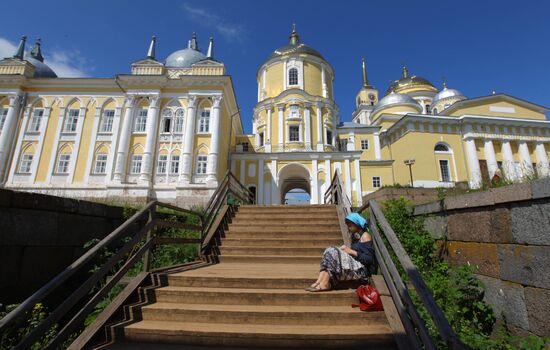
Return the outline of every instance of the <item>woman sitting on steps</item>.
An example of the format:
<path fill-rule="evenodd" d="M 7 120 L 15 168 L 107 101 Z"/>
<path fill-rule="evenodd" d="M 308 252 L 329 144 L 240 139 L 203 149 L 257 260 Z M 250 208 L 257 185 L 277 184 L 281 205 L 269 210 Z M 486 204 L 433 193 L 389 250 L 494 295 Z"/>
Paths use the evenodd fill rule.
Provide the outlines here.
<path fill-rule="evenodd" d="M 328 291 L 335 287 L 339 281 L 345 281 L 367 279 L 373 266 L 374 260 L 374 247 L 372 239 L 370 235 L 367 231 L 367 220 L 357 213 L 352 213 L 347 216 L 345 221 L 351 236 L 352 243 L 350 248 L 344 245 L 338 248 L 333 246 L 327 248 L 324 252 L 321 260 L 319 277 L 316 282 L 306 289 L 306 291 L 315 292 Z"/>

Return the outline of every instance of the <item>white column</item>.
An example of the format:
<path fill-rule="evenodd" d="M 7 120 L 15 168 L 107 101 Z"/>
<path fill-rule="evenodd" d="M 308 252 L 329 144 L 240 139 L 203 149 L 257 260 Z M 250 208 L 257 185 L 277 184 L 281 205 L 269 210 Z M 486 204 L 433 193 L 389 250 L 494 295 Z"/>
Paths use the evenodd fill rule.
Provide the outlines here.
<path fill-rule="evenodd" d="M 146 139 L 145 148 L 143 156 L 143 164 L 141 168 L 140 178 L 139 178 L 141 182 L 148 183 L 152 178 L 152 164 L 154 163 L 153 159 L 158 132 L 157 131 L 158 121 L 157 123 L 158 116 L 158 112 L 160 101 L 160 96 L 154 96 L 150 98 L 150 101 L 147 114 L 146 127 Z"/>
<path fill-rule="evenodd" d="M 346 173 L 345 178 L 345 186 L 346 194 L 351 203 L 352 200 L 352 192 L 351 173 L 350 161 L 349 159 L 345 159 L 345 169 Z"/>
<path fill-rule="evenodd" d="M 267 204 L 264 201 L 264 160 L 259 158 L 258 163 L 258 172 L 257 170 L 258 176 L 258 180 L 257 199 L 257 203 L 260 204 Z"/>
<path fill-rule="evenodd" d="M 278 151 L 281 152 L 283 151 L 284 137 L 284 105 L 279 105 L 277 106 L 278 110 Z"/>
<path fill-rule="evenodd" d="M 359 206 L 363 205 L 362 200 L 362 186 L 361 181 L 360 164 L 360 160 L 355 158 L 354 162 L 355 174 L 355 188 L 357 195 L 357 201 L 356 205 Z"/>
<path fill-rule="evenodd" d="M 115 170 L 114 176 L 113 180 L 118 183 L 122 182 L 126 173 L 126 166 L 130 141 L 130 137 L 132 130 L 133 118 L 135 106 L 135 97 L 131 96 L 125 100 L 126 109 L 122 126 L 117 152 Z"/>
<path fill-rule="evenodd" d="M 279 204 L 281 203 L 280 192 L 278 185 L 277 166 L 277 160 L 272 158 L 271 163 L 271 176 L 272 180 L 271 187 L 271 204 Z"/>
<path fill-rule="evenodd" d="M 0 183 L 4 182 L 7 165 L 11 150 L 17 124 L 17 120 L 20 106 L 20 102 L 21 94 L 14 94 L 9 96 L 9 107 L 3 127 L 0 133 Z"/>
<path fill-rule="evenodd" d="M 310 105 L 305 103 L 304 108 L 304 117 L 305 133 L 304 137 L 305 145 L 305 149 L 309 151 L 310 149 L 311 151 L 311 124 Z"/>
<path fill-rule="evenodd" d="M 518 149 L 520 157 L 521 163 L 521 167 L 523 174 L 523 176 L 528 176 L 533 175 L 534 171 L 532 164 L 532 162 L 528 145 L 526 141 L 521 141 L 520 140 Z"/>
<path fill-rule="evenodd" d="M 468 162 L 469 169 L 470 173 L 470 179 L 469 183 L 471 188 L 478 188 L 481 186 L 482 182 L 481 174 L 475 141 L 474 139 L 466 139 L 466 151 Z"/>
<path fill-rule="evenodd" d="M 352 130 L 349 135 L 347 144 L 346 149 L 348 151 L 354 151 L 355 149 L 355 138 L 354 131 Z"/>
<path fill-rule="evenodd" d="M 78 117 L 76 134 L 75 136 L 75 140 L 72 151 L 70 160 L 69 173 L 67 177 L 66 182 L 70 184 L 73 183 L 77 162 L 79 161 L 78 157 L 82 138 L 83 134 L 83 129 L 86 118 L 87 108 L 82 105 L 79 109 L 79 113 Z"/>
<path fill-rule="evenodd" d="M 548 177 L 550 174 L 550 166 L 544 143 L 540 142 L 538 142 L 535 149 L 537 161 L 537 168 L 539 177 Z"/>
<path fill-rule="evenodd" d="M 325 65 L 323 64 L 321 65 L 322 71 L 321 70 L 322 76 L 322 96 L 327 99 L 328 95 L 326 80 L 326 76 Z"/>
<path fill-rule="evenodd" d="M 7 171 L 4 182 L 7 183 L 13 183 L 13 175 L 17 172 L 18 166 L 18 160 L 21 155 L 21 150 L 24 137 L 25 133 L 28 128 L 31 112 L 31 107 L 27 106 L 24 111 L 23 118 L 16 141 L 15 147 L 11 157 L 12 159 L 10 167 Z M 33 172 L 34 166 L 38 161 L 39 158 L 36 158 L 36 151 L 33 157 L 33 161 L 31 165 L 31 177 L 35 173 Z M 42 125 L 43 120 L 41 120 Z"/>
<path fill-rule="evenodd" d="M 207 171 L 207 181 L 213 186 L 217 186 L 217 180 L 218 162 L 219 154 L 220 132 L 220 105 L 222 100 L 222 96 L 213 96 L 213 101 L 212 112 L 210 116 L 210 130 L 211 134 L 210 151 L 208 156 Z"/>
<path fill-rule="evenodd" d="M 246 160 L 242 159 L 240 161 L 240 176 L 239 174 L 241 184 L 244 184 L 245 182 L 245 161 Z"/>
<path fill-rule="evenodd" d="M 120 126 L 120 119 L 122 111 L 122 107 L 116 107 L 113 122 L 112 132 L 111 137 L 110 151 L 109 153 L 107 162 L 108 166 L 107 171 L 106 182 L 110 181 L 112 177 L 114 168 L 114 164 L 116 157 L 116 153 L 112 151 L 114 151 L 117 145 L 118 134 Z"/>
<path fill-rule="evenodd" d="M 188 105 L 186 122 L 185 133 L 183 140 L 182 163 L 182 170 L 180 176 L 179 181 L 185 183 L 189 183 L 191 180 L 192 158 L 193 145 L 194 141 L 195 126 L 197 97 L 192 95 L 188 99 Z"/>
<path fill-rule="evenodd" d="M 488 171 L 489 175 L 489 178 L 492 179 L 498 169 L 498 166 L 492 140 L 488 139 L 487 138 L 484 142 L 484 152 L 487 164 Z"/>
<path fill-rule="evenodd" d="M 318 103 L 316 107 L 317 131 L 317 151 L 323 151 L 324 149 L 324 145 L 323 147 L 324 141 L 323 123 L 322 118 L 322 104 Z"/>
<path fill-rule="evenodd" d="M 328 187 L 329 186 L 330 186 L 333 174 L 333 173 L 331 170 L 331 163 L 330 159 L 325 159 L 325 188 L 320 192 L 322 192 L 322 196 L 321 201 L 323 204 L 325 203 L 324 198 L 325 192 Z"/>
<path fill-rule="evenodd" d="M 312 159 L 312 165 L 311 182 L 310 186 L 311 188 L 310 203 L 313 204 L 320 204 L 318 196 L 319 192 L 318 183 L 318 160 L 316 159 Z"/>
<path fill-rule="evenodd" d="M 373 134 L 374 144 L 374 148 L 375 158 L 376 160 L 380 160 L 381 158 L 381 152 L 380 137 L 378 132 L 376 132 Z"/>
<path fill-rule="evenodd" d="M 272 115 L 272 108 L 271 106 L 267 106 L 267 120 L 266 133 L 264 136 L 264 145 L 265 143 L 264 151 L 266 152 L 270 152 L 272 151 L 271 144 L 271 139 L 272 135 L 271 131 Z"/>
<path fill-rule="evenodd" d="M 501 149 L 503 157 L 503 166 L 505 175 L 508 180 L 515 181 L 517 177 L 514 158 L 510 143 L 508 140 L 503 140 L 502 143 Z"/>

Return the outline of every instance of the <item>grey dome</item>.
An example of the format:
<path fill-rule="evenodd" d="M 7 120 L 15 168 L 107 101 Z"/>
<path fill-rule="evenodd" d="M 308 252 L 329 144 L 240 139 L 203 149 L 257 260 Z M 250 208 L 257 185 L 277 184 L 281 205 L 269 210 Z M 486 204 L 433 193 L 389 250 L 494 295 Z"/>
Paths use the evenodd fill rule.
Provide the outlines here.
<path fill-rule="evenodd" d="M 194 64 L 198 62 L 207 58 L 203 53 L 197 50 L 190 48 L 186 48 L 174 52 L 167 57 L 165 67 L 185 68 L 190 68 Z"/>
<path fill-rule="evenodd" d="M 306 54 L 318 57 L 324 60 L 323 56 L 316 50 L 307 45 L 300 42 L 299 36 L 296 31 L 295 27 L 293 27 L 293 30 L 289 38 L 289 44 L 284 46 L 280 47 L 273 52 L 268 59 L 268 60 L 282 56 L 290 54 Z"/>
<path fill-rule="evenodd" d="M 33 57 L 30 55 L 25 55 L 24 59 L 30 63 L 35 67 L 34 76 L 36 78 L 56 78 L 57 76 L 55 72 L 46 64 Z"/>
<path fill-rule="evenodd" d="M 379 110 L 384 108 L 401 105 L 405 105 L 410 106 L 416 108 L 419 112 L 422 111 L 422 107 L 411 97 L 409 95 L 392 92 L 386 96 L 379 101 L 375 106 L 373 112 L 374 113 Z"/>
<path fill-rule="evenodd" d="M 451 97 L 463 100 L 467 98 L 459 91 L 455 89 L 450 89 L 446 87 L 444 87 L 444 89 L 437 93 L 434 97 L 432 103 L 434 105 L 439 101 L 444 99 L 451 98 Z"/>

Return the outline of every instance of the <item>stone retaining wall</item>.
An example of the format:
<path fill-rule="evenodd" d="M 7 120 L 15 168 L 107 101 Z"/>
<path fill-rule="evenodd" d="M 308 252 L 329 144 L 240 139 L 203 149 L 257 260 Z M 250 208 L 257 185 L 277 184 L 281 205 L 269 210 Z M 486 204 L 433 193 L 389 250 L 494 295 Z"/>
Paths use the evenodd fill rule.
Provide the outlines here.
<path fill-rule="evenodd" d="M 363 203 L 367 203 L 367 201 L 373 199 L 379 202 L 391 199 L 398 199 L 403 197 L 415 204 L 421 204 L 433 201 L 438 199 L 438 190 L 433 188 L 400 188 L 384 187 L 363 197 Z"/>
<path fill-rule="evenodd" d="M 477 276 L 486 286 L 485 300 L 493 306 L 497 316 L 503 315 L 512 330 L 519 335 L 532 333 L 541 336 L 550 336 L 550 178 L 523 184 L 519 184 L 455 197 L 449 197 L 441 201 L 416 206 L 414 210 L 415 215 L 426 215 L 425 227 L 437 238 L 446 241 L 447 257 L 451 264 L 470 264 L 479 267 Z"/>
<path fill-rule="evenodd" d="M 95 238 L 101 239 L 111 232 L 123 222 L 123 208 L 83 201 L 40 194 L 0 189 L 0 304 L 20 303 L 84 253 L 83 244 Z"/>

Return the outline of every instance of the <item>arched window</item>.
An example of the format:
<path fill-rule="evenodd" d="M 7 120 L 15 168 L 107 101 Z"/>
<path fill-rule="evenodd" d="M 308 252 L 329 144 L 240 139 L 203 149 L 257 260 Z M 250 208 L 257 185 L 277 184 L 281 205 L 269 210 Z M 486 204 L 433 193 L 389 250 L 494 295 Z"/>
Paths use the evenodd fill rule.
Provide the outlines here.
<path fill-rule="evenodd" d="M 103 112 L 101 120 L 100 128 L 100 132 L 103 132 L 108 133 L 112 132 L 113 123 L 115 111 L 114 109 L 105 109 Z"/>
<path fill-rule="evenodd" d="M 184 109 L 180 108 L 176 110 L 174 123 L 173 130 L 174 133 L 181 133 L 183 132 L 184 118 L 185 113 Z"/>
<path fill-rule="evenodd" d="M 433 112 L 433 115 L 437 115 L 438 113 L 438 112 L 437 108 L 434 108 L 432 112 Z"/>
<path fill-rule="evenodd" d="M 444 144 L 439 143 L 435 145 L 434 150 L 434 151 L 439 152 L 449 152 L 449 148 L 448 146 Z"/>
<path fill-rule="evenodd" d="M 172 119 L 173 112 L 169 109 L 165 109 L 162 114 L 161 125 L 161 132 L 164 133 L 171 133 Z"/>
<path fill-rule="evenodd" d="M 298 85 L 298 69 L 296 68 L 290 68 L 288 72 L 288 85 Z"/>

